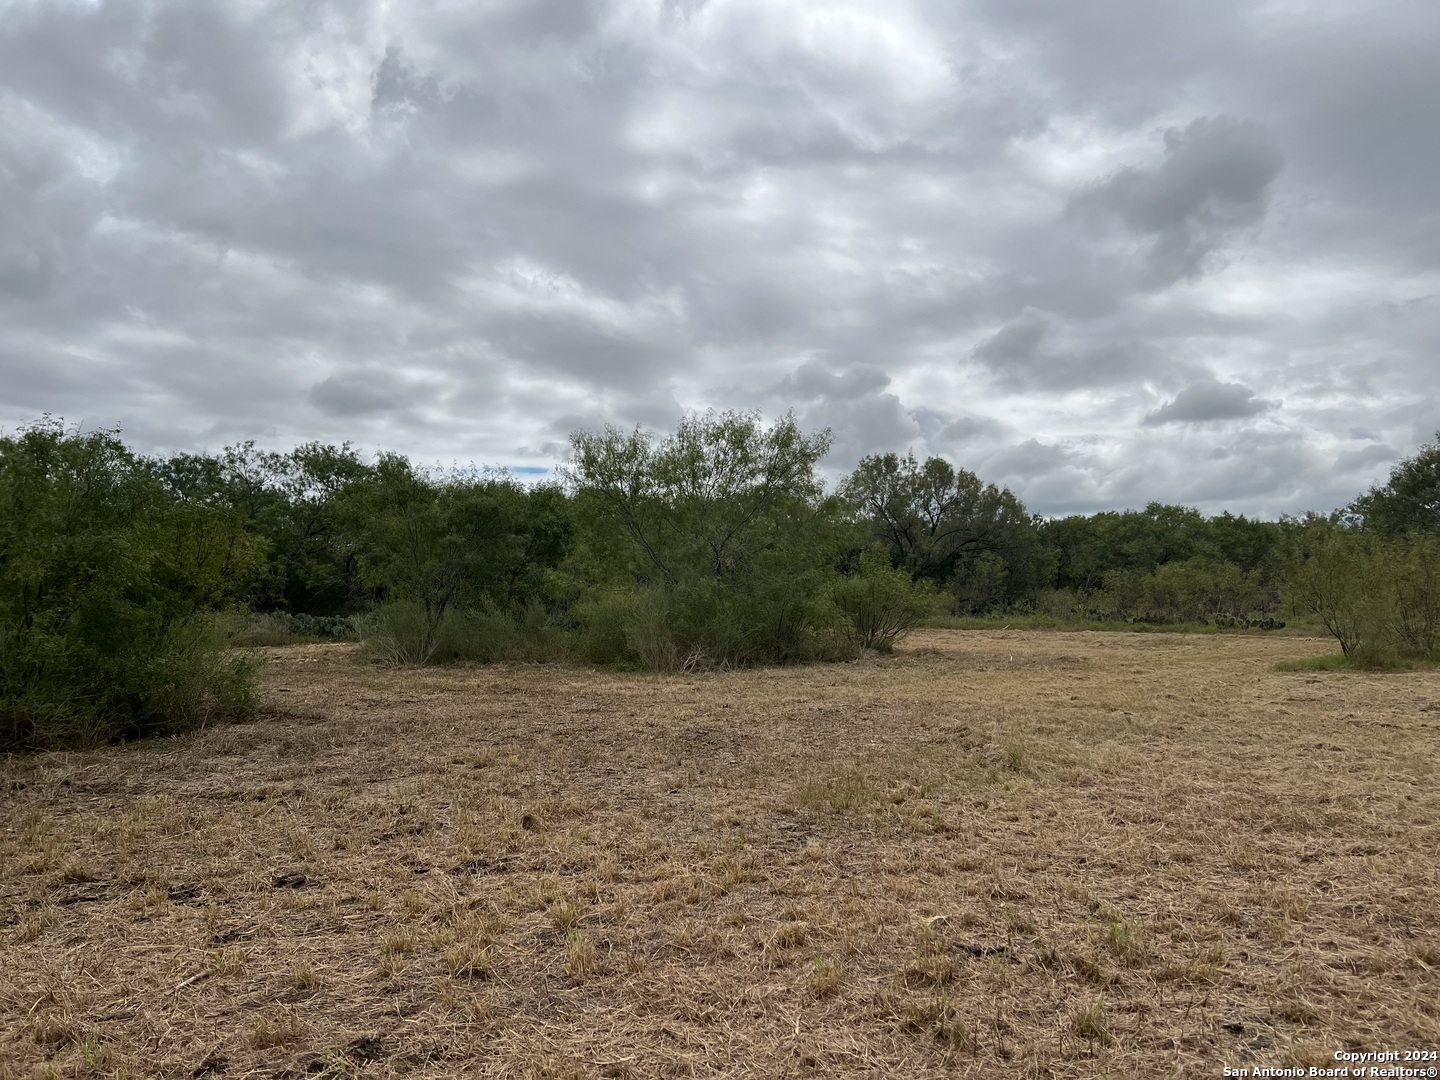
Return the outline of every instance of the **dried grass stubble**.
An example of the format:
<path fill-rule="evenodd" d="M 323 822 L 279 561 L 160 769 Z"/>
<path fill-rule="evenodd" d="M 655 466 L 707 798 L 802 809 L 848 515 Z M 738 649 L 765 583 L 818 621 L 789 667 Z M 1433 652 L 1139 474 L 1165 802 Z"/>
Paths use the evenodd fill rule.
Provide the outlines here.
<path fill-rule="evenodd" d="M 1320 645 L 1300 639 L 928 631 L 891 659 L 801 669 L 662 677 L 533 666 L 385 672 L 353 664 L 344 645 L 274 649 L 272 710 L 261 723 L 151 745 L 12 761 L 0 781 L 13 807 L 0 848 L 6 884 L 0 982 L 0 1061 L 93 1072 L 96 1055 L 137 1075 L 184 1074 L 223 1058 L 229 1071 L 364 1067 L 369 1075 L 447 1075 L 477 1055 L 502 1075 L 656 1075 L 685 1071 L 949 1074 L 956 1066 L 1064 1077 L 1211 1068 L 1220 1061 L 1307 1061 L 1328 1047 L 1436 1040 L 1437 883 L 1433 862 L 1436 729 L 1413 696 L 1440 697 L 1435 673 L 1377 676 L 1273 673 L 1275 660 Z"/>

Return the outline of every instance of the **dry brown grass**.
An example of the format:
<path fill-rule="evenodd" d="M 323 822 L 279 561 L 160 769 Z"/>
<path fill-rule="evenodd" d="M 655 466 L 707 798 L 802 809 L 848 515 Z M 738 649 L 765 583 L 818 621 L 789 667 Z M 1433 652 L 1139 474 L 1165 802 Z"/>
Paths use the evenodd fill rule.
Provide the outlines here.
<path fill-rule="evenodd" d="M 34 1077 L 882 1075 L 999 1077 L 1216 1076 L 1221 1064 L 1326 1063 L 1335 1049 L 1440 1046 L 1439 672 L 1277 674 L 1273 662 L 1326 649 L 1306 638 L 935 631 L 918 634 L 893 658 L 801 669 L 664 677 L 545 666 L 390 672 L 356 665 L 346 645 L 274 649 L 261 721 L 146 745 L 11 760 L 0 767 L 0 1080 Z"/>

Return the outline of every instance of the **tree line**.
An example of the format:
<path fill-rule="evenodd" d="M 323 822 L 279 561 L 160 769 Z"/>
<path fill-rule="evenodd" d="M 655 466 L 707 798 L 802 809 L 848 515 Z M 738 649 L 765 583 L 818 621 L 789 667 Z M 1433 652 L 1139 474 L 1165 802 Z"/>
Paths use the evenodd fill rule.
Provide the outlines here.
<path fill-rule="evenodd" d="M 71 744 L 177 730 L 254 708 L 256 659 L 229 645 L 331 637 L 357 637 L 372 660 L 403 664 L 575 657 L 612 666 L 673 670 L 832 660 L 889 648 L 904 630 L 935 617 L 1270 627 L 1294 612 L 1318 620 L 1355 661 L 1437 655 L 1440 605 L 1440 440 L 1400 464 L 1389 479 L 1335 514 L 1265 521 L 1152 502 L 1143 510 L 1038 518 L 1011 492 L 941 458 L 873 454 L 831 490 L 818 472 L 831 437 L 803 431 L 791 415 L 767 425 L 751 413 L 690 415 L 668 435 L 613 429 L 575 434 L 570 462 L 555 480 L 528 486 L 502 471 L 423 468 L 393 452 L 366 459 L 350 445 L 305 444 L 283 454 L 242 443 L 216 454 L 136 455 L 114 431 L 77 431 L 49 418 L 0 439 L 0 745 Z"/>

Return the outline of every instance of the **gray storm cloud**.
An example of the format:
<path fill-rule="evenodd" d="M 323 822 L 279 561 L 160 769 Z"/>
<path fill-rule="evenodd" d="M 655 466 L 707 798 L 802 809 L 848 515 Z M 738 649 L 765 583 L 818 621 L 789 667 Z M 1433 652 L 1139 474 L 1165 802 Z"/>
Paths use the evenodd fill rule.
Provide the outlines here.
<path fill-rule="evenodd" d="M 1072 205 L 1082 210 L 1104 210 L 1114 215 L 1131 232 L 1150 241 L 1146 260 L 1155 285 L 1162 285 L 1199 274 L 1205 258 L 1220 247 L 1231 232 L 1260 221 L 1268 207 L 1270 188 L 1282 169 L 1283 157 L 1271 134 L 1258 124 L 1224 116 L 1197 119 L 1182 129 L 1173 127 L 1164 133 L 1164 159 L 1153 168 L 1129 166 L 1077 197 Z"/>
<path fill-rule="evenodd" d="M 1151 426 L 1186 423 L 1205 423 L 1217 421 L 1247 419 L 1274 409 L 1277 403 L 1258 399 L 1250 388 L 1238 383 L 1224 383 L 1211 379 L 1196 382 L 1184 388 L 1172 399 L 1156 410 L 1146 415 L 1144 423 Z"/>
<path fill-rule="evenodd" d="M 1001 386 L 1061 391 L 1120 384 L 1164 368 L 1163 360 L 1144 344 L 1129 340 L 1112 340 L 1101 343 L 1074 341 L 1067 343 L 1055 341 L 1050 319 L 1033 309 L 1027 309 L 1017 320 L 1002 327 L 973 350 L 972 359 L 988 371 Z"/>
<path fill-rule="evenodd" d="M 834 472 L 870 451 L 941 453 L 1012 483 L 1037 511 L 1091 509 L 1169 499 L 1268 514 L 1343 503 L 1439 426 L 1433 346 L 1440 329 L 1440 215 L 1437 211 L 1440 7 L 1422 0 L 1276 5 L 1080 4 L 753 0 L 416 4 L 58 0 L 5 4 L 0 22 L 0 426 L 55 412 L 79 423 L 120 423 L 143 450 L 201 449 L 249 437 L 274 446 L 315 438 L 530 469 L 553 466 L 576 425 L 670 426 L 687 408 L 761 408 L 835 430 Z M 1217 424 L 1247 460 L 1210 454 Z"/>

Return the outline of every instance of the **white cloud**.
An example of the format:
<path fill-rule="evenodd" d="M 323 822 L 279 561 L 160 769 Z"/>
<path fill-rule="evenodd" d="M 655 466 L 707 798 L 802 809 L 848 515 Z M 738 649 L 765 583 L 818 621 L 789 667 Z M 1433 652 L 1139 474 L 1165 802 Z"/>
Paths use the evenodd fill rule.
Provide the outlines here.
<path fill-rule="evenodd" d="M 0 426 L 52 413 L 122 422 L 143 447 L 193 449 L 251 436 L 273 444 L 346 438 L 434 459 L 549 465 L 574 424 L 672 424 L 684 408 L 762 406 L 836 429 L 835 470 L 868 451 L 942 452 L 1009 483 L 1038 511 L 1179 500 L 1266 514 L 1342 503 L 1440 425 L 1433 348 L 1440 335 L 1440 223 L 1432 180 L 1440 166 L 1440 9 L 1425 0 L 1387 0 L 1382 16 L 1348 3 L 1174 5 L 710 0 L 509 0 L 485 5 L 161 0 L 153 5 L 13 4 L 0 24 Z"/>

